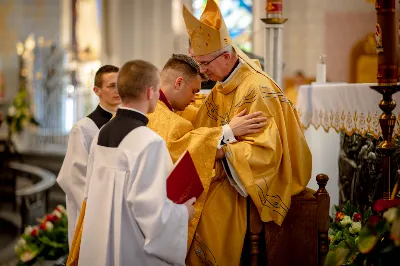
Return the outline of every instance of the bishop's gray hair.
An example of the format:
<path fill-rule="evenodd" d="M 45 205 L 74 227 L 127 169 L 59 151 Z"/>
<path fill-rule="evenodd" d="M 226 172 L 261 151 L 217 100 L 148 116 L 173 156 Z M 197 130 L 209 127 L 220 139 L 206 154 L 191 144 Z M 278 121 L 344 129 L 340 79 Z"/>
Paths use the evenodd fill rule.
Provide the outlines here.
<path fill-rule="evenodd" d="M 227 45 L 227 46 L 217 51 L 211 53 L 209 54 L 213 57 L 216 57 L 222 54 L 222 53 L 226 53 L 226 52 L 231 54 L 235 51 L 232 46 L 233 45 Z"/>

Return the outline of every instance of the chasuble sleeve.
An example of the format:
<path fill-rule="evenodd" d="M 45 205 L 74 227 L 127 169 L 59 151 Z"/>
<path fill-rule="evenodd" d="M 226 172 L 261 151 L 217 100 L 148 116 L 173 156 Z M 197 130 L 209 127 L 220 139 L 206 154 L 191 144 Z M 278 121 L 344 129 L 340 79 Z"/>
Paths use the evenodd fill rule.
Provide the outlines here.
<path fill-rule="evenodd" d="M 86 179 L 86 175 L 88 158 L 88 151 L 90 143 L 87 143 L 86 139 L 82 130 L 79 126 L 74 126 L 71 131 L 69 137 L 67 150 L 62 167 L 58 176 L 57 181 L 60 186 L 66 194 L 70 200 L 72 200 L 79 209 L 84 199 L 84 195 Z"/>
<path fill-rule="evenodd" d="M 253 81 L 244 82 L 242 91 L 237 92 L 236 113 L 245 108 L 251 113 L 257 111 L 262 111 L 264 116 L 268 118 L 268 123 L 263 132 L 245 136 L 239 138 L 239 142 L 225 146 L 224 150 L 232 173 L 230 181 L 238 181 L 236 185 L 239 188 L 244 188 L 251 197 L 259 212 L 262 220 L 266 222 L 273 221 L 281 226 L 291 204 L 291 196 L 301 192 L 306 186 L 311 175 L 311 155 L 301 129 L 298 125 L 295 112 L 279 88 L 275 88 L 271 82 L 264 82 L 264 85 L 257 84 Z"/>
<path fill-rule="evenodd" d="M 176 204 L 168 199 L 166 193 L 166 186 L 167 170 L 171 160 L 164 142 L 161 140 L 153 142 L 142 151 L 137 161 L 136 171 L 132 173 L 134 181 L 127 197 L 128 203 L 132 211 L 134 218 L 137 222 L 145 238 L 144 250 L 148 253 L 173 264 L 184 265 L 187 248 L 188 226 L 188 213 L 185 206 Z"/>
<path fill-rule="evenodd" d="M 152 129 L 162 137 L 166 143 L 169 152 L 174 163 L 178 160 L 185 151 L 189 151 L 202 183 L 204 190 L 200 197 L 196 201 L 194 206 L 196 210 L 194 217 L 189 224 L 188 246 L 190 247 L 205 203 L 213 174 L 216 152 L 223 132 L 222 127 L 218 127 L 208 128 L 206 127 L 194 129 L 193 125 L 187 120 L 172 112 L 160 102 L 159 102 L 154 113 L 148 115 L 149 119 L 148 127 Z"/>
<path fill-rule="evenodd" d="M 188 105 L 185 109 L 184 111 L 177 111 L 176 114 L 187 120 L 192 123 L 193 123 L 194 120 L 196 116 L 199 109 L 196 107 L 192 105 Z"/>

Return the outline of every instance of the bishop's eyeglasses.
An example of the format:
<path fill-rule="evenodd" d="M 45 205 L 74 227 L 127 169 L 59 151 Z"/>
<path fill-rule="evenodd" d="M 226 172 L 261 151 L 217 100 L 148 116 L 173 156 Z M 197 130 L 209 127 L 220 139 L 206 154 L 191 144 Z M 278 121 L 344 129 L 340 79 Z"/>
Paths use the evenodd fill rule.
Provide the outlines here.
<path fill-rule="evenodd" d="M 223 52 L 211 60 L 207 62 L 198 62 L 196 59 L 196 61 L 200 67 L 204 67 L 202 68 L 206 67 L 215 60 L 225 53 L 226 52 Z"/>

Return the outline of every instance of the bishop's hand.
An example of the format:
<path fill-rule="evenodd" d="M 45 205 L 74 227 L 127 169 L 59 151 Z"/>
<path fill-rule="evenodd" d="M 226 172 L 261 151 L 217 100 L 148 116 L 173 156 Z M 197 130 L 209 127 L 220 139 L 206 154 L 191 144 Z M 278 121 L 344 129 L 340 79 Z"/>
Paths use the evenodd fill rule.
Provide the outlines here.
<path fill-rule="evenodd" d="M 261 111 L 254 112 L 246 115 L 246 109 L 244 109 L 233 117 L 229 124 L 230 127 L 235 137 L 244 135 L 257 133 L 262 131 L 263 127 L 267 125 L 267 118 L 263 116 Z"/>
<path fill-rule="evenodd" d="M 186 207 L 188 211 L 189 217 L 189 222 L 192 218 L 193 219 L 195 212 L 196 212 L 194 207 L 193 204 L 194 204 L 196 200 L 197 199 L 193 197 L 193 198 L 190 199 L 183 204 L 186 206 Z"/>

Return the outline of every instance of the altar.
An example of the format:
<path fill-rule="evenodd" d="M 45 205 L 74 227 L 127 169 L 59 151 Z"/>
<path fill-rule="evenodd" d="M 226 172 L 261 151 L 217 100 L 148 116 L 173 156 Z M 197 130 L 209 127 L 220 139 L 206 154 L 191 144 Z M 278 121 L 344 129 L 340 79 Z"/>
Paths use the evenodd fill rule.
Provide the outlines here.
<path fill-rule="evenodd" d="M 299 88 L 298 98 L 296 108 L 299 114 L 300 121 L 305 131 L 306 138 L 312 153 L 312 176 L 322 173 L 328 174 L 330 180 L 327 186 L 331 199 L 331 207 L 349 199 L 353 200 L 362 182 L 362 171 L 370 170 L 366 173 L 371 179 L 377 178 L 380 166 L 375 151 L 378 141 L 382 134 L 379 119 L 382 112 L 378 105 L 383 96 L 370 88 L 371 84 L 359 84 L 337 83 L 315 84 L 309 85 L 304 85 Z M 394 137 L 400 135 L 399 121 L 400 117 L 400 108 L 398 104 L 393 112 L 397 118 L 397 122 L 394 128 Z M 309 187 L 315 190 L 318 186 L 314 179 L 310 179 Z M 393 98 L 396 102 L 400 103 L 400 94 L 394 94 Z"/>

